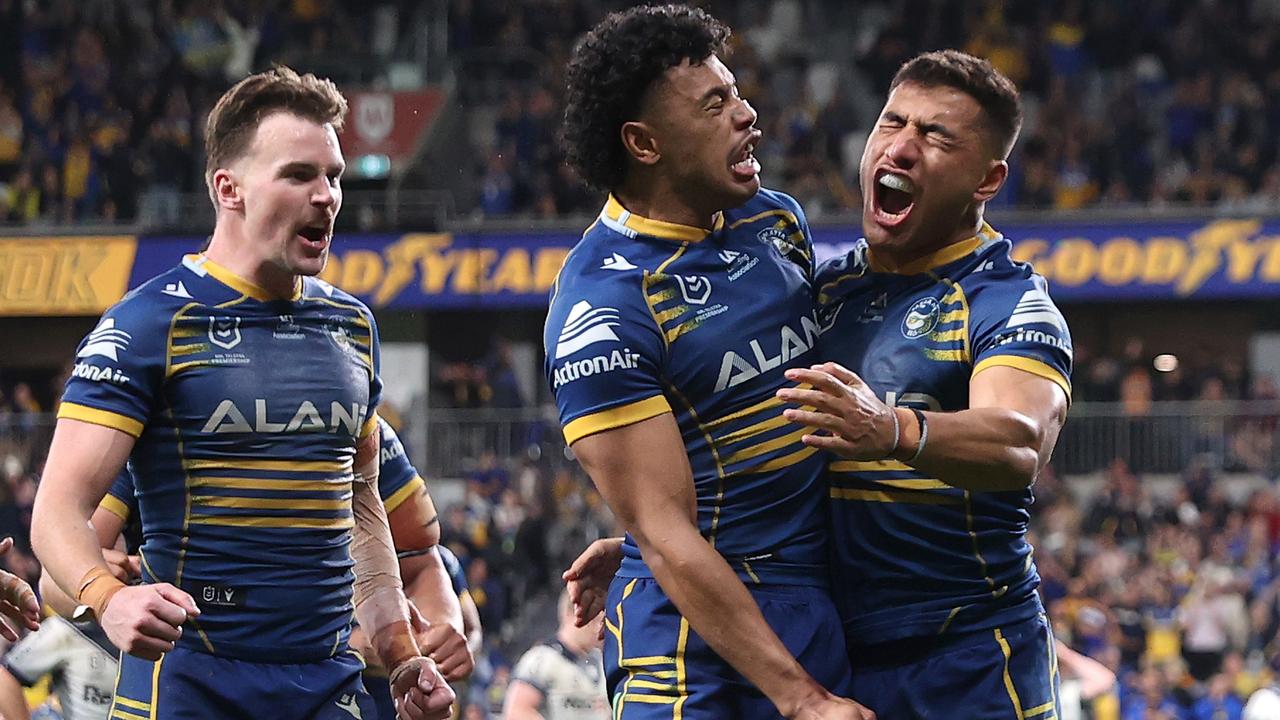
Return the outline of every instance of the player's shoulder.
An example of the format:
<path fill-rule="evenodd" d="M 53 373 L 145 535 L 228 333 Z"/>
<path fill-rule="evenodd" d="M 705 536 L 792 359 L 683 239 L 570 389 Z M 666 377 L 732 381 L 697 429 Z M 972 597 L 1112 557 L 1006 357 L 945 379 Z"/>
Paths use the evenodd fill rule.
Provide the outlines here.
<path fill-rule="evenodd" d="M 646 242 L 627 235 L 597 220 L 568 255 L 558 276 L 551 302 L 552 312 L 557 308 L 571 308 L 583 301 L 594 304 L 616 305 L 640 302 L 646 276 L 655 272 L 672 256 L 674 248 L 670 243 Z"/>
<path fill-rule="evenodd" d="M 734 215 L 749 217 L 754 214 L 770 210 L 781 210 L 789 212 L 799 220 L 803 220 L 805 216 L 802 206 L 794 197 L 780 191 L 762 187 L 752 199 L 739 208 L 730 212 Z"/>
<path fill-rule="evenodd" d="M 181 264 L 150 279 L 127 293 L 104 314 L 104 318 L 108 317 L 141 325 L 168 324 L 174 315 L 186 306 L 201 302 L 191 288 L 192 284 L 189 275 Z"/>
<path fill-rule="evenodd" d="M 332 307 L 344 309 L 371 319 L 373 314 L 370 308 L 359 298 L 324 280 L 317 277 L 303 277 L 300 301 L 318 301 Z"/>
<path fill-rule="evenodd" d="M 1047 281 L 1028 263 L 1012 259 L 1012 247 L 1010 241 L 1002 236 L 997 236 L 984 244 L 965 264 L 958 282 L 971 298 L 980 294 L 986 303 L 1015 304 L 1025 296 L 1042 296 L 1045 302 L 1051 303 Z"/>

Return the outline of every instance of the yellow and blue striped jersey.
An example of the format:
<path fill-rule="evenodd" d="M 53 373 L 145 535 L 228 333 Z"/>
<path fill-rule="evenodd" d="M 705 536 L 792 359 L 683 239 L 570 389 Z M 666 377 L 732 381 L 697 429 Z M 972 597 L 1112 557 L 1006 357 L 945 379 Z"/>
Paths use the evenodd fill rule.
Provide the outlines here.
<path fill-rule="evenodd" d="M 379 481 L 379 493 L 388 514 L 400 506 L 418 490 L 425 487 L 425 482 L 408 458 L 404 446 L 395 430 L 380 416 L 378 422 L 380 430 Z"/>
<path fill-rule="evenodd" d="M 117 476 L 106 494 L 99 503 L 99 507 L 108 511 L 120 518 L 124 523 L 121 534 L 125 541 L 126 551 L 129 555 L 137 554 L 142 542 L 142 534 L 132 473 L 126 465 Z"/>
<path fill-rule="evenodd" d="M 714 231 L 651 220 L 628 213 L 613 197 L 567 258 L 553 290 L 545 331 L 546 371 L 555 394 L 567 442 L 670 412 L 678 423 L 692 469 L 700 531 L 747 582 L 825 582 L 826 529 L 822 455 L 799 441 L 805 430 L 785 420 L 774 391 L 787 384 L 783 371 L 819 361 L 814 348 L 820 335 L 811 300 L 812 256 L 807 224 L 797 202 L 785 195 L 764 190 L 742 207 L 719 214 Z M 624 545 L 623 576 L 651 577 L 630 537 Z"/>
<path fill-rule="evenodd" d="M 978 235 L 892 273 L 880 268 L 862 240 L 845 256 L 822 266 L 817 279 L 819 313 L 824 322 L 823 355 L 855 371 L 887 404 L 947 412 L 967 409 L 971 376 L 989 366 L 1011 366 L 1057 382 L 1070 398 L 1071 342 L 1066 324 L 1047 292 L 1046 281 L 1025 264 L 1010 260 L 1010 243 L 987 225 Z M 828 473 L 832 501 L 835 591 L 850 642 L 859 644 L 987 628 L 1033 615 L 1041 609 L 1035 592 L 1039 579 L 1025 535 L 1033 492 L 970 493 L 895 461 L 864 462 L 833 460 Z"/>
<path fill-rule="evenodd" d="M 178 266 L 136 289 L 107 311 L 81 345 L 57 415 L 116 428 L 137 438 L 130 460 L 143 532 L 141 555 L 145 582 L 170 582 L 190 593 L 204 612 L 178 643 L 196 651 L 263 662 L 302 662 L 334 656 L 345 647 L 352 615 L 352 562 L 350 554 L 353 464 L 358 441 L 373 431 L 381 388 L 377 331 L 371 312 L 355 298 L 315 278 L 299 279 L 293 298 L 277 299 L 201 255 L 191 255 Z"/>

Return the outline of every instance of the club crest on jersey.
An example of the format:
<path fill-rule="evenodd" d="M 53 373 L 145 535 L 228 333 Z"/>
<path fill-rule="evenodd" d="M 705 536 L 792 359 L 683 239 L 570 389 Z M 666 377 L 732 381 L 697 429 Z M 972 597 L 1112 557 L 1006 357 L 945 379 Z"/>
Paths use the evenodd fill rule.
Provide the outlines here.
<path fill-rule="evenodd" d="M 902 324 L 902 334 L 908 339 L 916 339 L 926 335 L 933 331 L 938 324 L 940 315 L 940 305 L 937 299 L 929 296 L 916 301 L 908 310 Z"/>
<path fill-rule="evenodd" d="M 796 246 L 789 240 L 787 232 L 781 228 L 775 227 L 770 227 L 762 230 L 757 233 L 757 238 L 761 243 L 773 245 L 784 257 L 797 250 Z"/>
<path fill-rule="evenodd" d="M 675 277 L 680 288 L 681 294 L 686 302 L 692 305 L 705 305 L 711 293 L 711 285 L 709 279 L 704 276 L 686 276 L 676 275 Z"/>
<path fill-rule="evenodd" d="M 239 345 L 242 339 L 240 328 L 240 317 L 227 317 L 211 316 L 208 337 L 213 345 L 229 350 Z"/>

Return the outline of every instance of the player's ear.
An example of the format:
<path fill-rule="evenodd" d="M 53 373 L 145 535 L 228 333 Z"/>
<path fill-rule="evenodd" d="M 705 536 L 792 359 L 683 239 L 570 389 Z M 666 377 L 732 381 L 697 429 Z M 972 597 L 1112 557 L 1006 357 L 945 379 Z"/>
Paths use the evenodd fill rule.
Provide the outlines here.
<path fill-rule="evenodd" d="M 210 179 L 214 201 L 218 208 L 230 210 L 239 210 L 243 209 L 244 204 L 242 187 L 235 175 L 230 169 L 224 168 L 216 169 Z"/>
<path fill-rule="evenodd" d="M 640 163 L 646 165 L 654 165 L 659 161 L 661 154 L 654 129 L 647 123 L 640 121 L 628 121 L 621 126 L 620 138 L 627 153 Z"/>
<path fill-rule="evenodd" d="M 1005 160 L 993 160 L 989 166 L 988 170 L 974 194 L 975 201 L 981 203 L 987 202 L 998 193 L 1008 176 L 1009 166 Z"/>

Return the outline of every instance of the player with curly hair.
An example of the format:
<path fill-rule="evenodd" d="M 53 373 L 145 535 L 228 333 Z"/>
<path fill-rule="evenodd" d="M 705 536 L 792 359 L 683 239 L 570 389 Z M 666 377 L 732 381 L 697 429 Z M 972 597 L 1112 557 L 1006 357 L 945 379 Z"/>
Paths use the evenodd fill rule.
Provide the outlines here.
<path fill-rule="evenodd" d="M 811 303 L 812 255 L 808 226 L 796 201 L 761 187 L 754 149 L 761 138 L 755 110 L 739 95 L 734 76 L 721 60 L 731 30 L 699 9 L 671 5 L 638 7 L 608 16 L 578 43 L 568 69 L 563 140 L 569 161 L 588 182 L 610 194 L 598 218 L 566 260 L 553 292 L 545 333 L 548 376 L 556 396 L 567 441 L 627 531 L 623 561 L 606 600 L 606 682 L 617 718 L 872 718 L 874 714 L 842 696 L 850 673 L 826 579 L 827 534 L 823 456 L 800 442 L 803 430 L 784 419 L 775 391 L 786 385 L 784 370 L 818 362 L 813 350 L 820 332 Z"/>

